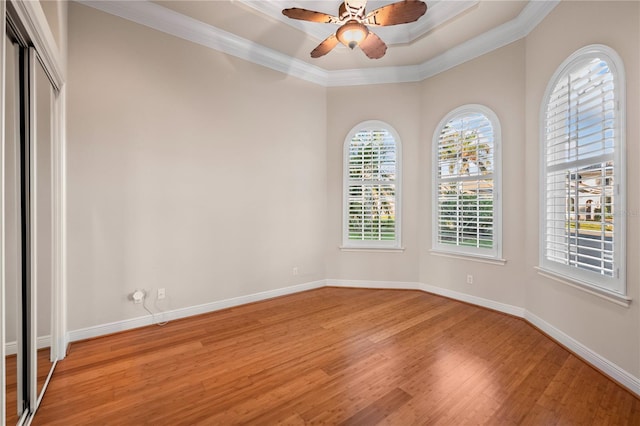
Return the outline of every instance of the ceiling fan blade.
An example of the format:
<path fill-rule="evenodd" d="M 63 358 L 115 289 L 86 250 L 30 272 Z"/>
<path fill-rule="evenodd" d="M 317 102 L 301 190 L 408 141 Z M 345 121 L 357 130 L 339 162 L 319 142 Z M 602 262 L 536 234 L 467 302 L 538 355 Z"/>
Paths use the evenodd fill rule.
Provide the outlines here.
<path fill-rule="evenodd" d="M 370 31 L 368 35 L 359 45 L 361 49 L 366 55 L 368 57 L 372 59 L 378 59 L 384 56 L 387 50 L 387 46 L 377 35 Z"/>
<path fill-rule="evenodd" d="M 316 47 L 311 53 L 311 58 L 318 58 L 325 55 L 333 49 L 339 42 L 335 34 L 333 34 L 327 38 Z"/>
<path fill-rule="evenodd" d="M 363 22 L 364 24 L 378 26 L 387 26 L 407 23 L 415 21 L 425 14 L 427 7 L 426 3 L 422 1 L 412 0 L 405 0 L 403 1 L 394 3 L 378 8 L 367 14 Z"/>
<path fill-rule="evenodd" d="M 282 13 L 286 16 L 293 19 L 322 23 L 335 23 L 339 22 L 339 18 L 323 13 L 300 8 L 290 8 L 282 10 Z"/>

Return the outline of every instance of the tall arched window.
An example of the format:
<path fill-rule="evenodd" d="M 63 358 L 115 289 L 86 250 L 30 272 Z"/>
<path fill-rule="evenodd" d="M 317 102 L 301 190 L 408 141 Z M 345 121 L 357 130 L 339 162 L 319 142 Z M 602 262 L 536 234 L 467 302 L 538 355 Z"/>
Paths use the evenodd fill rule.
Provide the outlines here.
<path fill-rule="evenodd" d="M 400 170 L 401 152 L 400 141 L 396 131 L 386 123 L 379 121 L 366 121 L 353 128 L 346 137 L 344 147 L 343 238 L 343 248 L 387 248 L 394 249 L 401 248 L 400 217 Z"/>
<path fill-rule="evenodd" d="M 622 296 L 626 293 L 624 280 L 625 194 L 624 137 L 624 76 L 621 60 L 615 52 L 606 46 L 594 45 L 578 50 L 560 66 L 549 83 L 542 105 L 541 116 L 542 170 L 540 263 L 542 268 L 575 282 Z"/>
<path fill-rule="evenodd" d="M 499 259 L 501 254 L 500 162 L 500 142 L 501 134 L 499 122 L 495 113 L 485 106 L 479 105 L 465 105 L 454 110 L 445 116 L 436 129 L 433 139 L 433 250 L 453 253 Z"/>

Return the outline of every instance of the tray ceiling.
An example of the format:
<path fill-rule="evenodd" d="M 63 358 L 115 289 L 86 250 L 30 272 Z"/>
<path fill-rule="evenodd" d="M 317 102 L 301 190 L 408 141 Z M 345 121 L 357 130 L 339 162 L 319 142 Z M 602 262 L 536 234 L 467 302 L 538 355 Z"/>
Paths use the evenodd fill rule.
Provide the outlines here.
<path fill-rule="evenodd" d="M 351 50 L 341 45 L 322 58 L 312 59 L 308 54 L 321 41 L 337 29 L 336 25 L 291 20 L 282 15 L 281 10 L 288 7 L 300 7 L 336 15 L 341 0 L 272 0 L 268 1 L 236 0 L 111 1 L 80 0 L 81 3 L 136 22 L 307 80 L 327 86 L 412 81 L 420 80 L 524 37 L 556 6 L 557 0 L 539 1 L 511 0 L 427 0 L 428 9 L 425 15 L 415 23 L 372 29 L 390 46 L 385 56 L 377 60 L 368 59 L 360 49 Z M 367 10 L 371 10 L 394 1 L 369 0 Z"/>

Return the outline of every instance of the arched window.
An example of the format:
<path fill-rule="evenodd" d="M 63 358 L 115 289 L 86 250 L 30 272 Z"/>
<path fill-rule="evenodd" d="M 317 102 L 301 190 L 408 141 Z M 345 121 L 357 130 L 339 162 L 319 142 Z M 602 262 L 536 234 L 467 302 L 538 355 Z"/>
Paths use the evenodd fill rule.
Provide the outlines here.
<path fill-rule="evenodd" d="M 501 257 L 501 211 L 499 194 L 500 190 L 500 142 L 501 134 L 499 122 L 495 113 L 485 106 L 479 105 L 465 105 L 454 110 L 445 116 L 436 129 L 433 138 L 433 250 L 452 253 L 493 258 L 497 259 Z"/>
<path fill-rule="evenodd" d="M 624 280 L 625 193 L 624 138 L 624 78 L 621 60 L 615 52 L 606 46 L 594 45 L 578 50 L 560 66 L 549 83 L 541 109 L 541 128 L 542 159 L 540 264 L 542 268 L 578 283 L 623 296 L 626 292 Z"/>
<path fill-rule="evenodd" d="M 389 125 L 380 121 L 366 121 L 354 127 L 345 138 L 344 149 L 343 234 L 343 248 L 387 248 L 394 249 L 401 248 L 400 217 L 400 171 L 401 153 L 400 142 L 397 132 Z"/>

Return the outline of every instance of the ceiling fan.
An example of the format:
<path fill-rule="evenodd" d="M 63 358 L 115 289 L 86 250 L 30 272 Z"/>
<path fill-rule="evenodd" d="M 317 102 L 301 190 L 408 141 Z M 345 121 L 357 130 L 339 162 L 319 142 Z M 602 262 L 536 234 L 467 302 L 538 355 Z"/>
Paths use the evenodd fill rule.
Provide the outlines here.
<path fill-rule="evenodd" d="M 352 49 L 358 46 L 370 59 L 379 59 L 385 55 L 388 46 L 376 34 L 369 30 L 367 26 L 388 26 L 413 22 L 419 19 L 428 10 L 425 2 L 417 0 L 406 0 L 383 6 L 368 13 L 365 10 L 367 0 L 344 0 L 339 9 L 339 16 L 334 16 L 319 12 L 296 7 L 284 9 L 282 13 L 289 18 L 313 22 L 336 24 L 340 25 L 336 32 L 319 44 L 311 53 L 311 58 L 318 58 L 328 53 L 340 42 Z"/>

